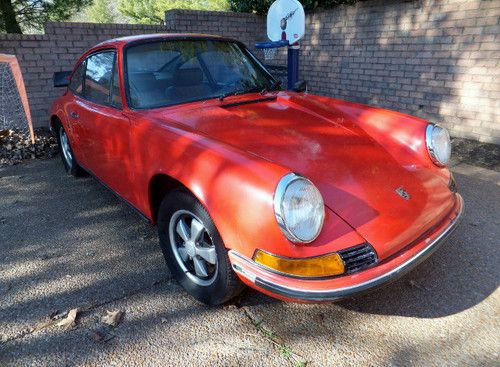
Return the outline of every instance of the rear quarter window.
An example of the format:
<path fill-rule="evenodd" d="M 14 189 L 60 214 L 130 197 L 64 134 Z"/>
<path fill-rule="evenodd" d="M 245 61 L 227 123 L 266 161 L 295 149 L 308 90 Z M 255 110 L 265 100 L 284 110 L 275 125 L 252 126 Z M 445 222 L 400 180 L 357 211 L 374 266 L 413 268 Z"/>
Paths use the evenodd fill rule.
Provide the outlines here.
<path fill-rule="evenodd" d="M 101 104 L 109 104 L 110 96 L 110 90 L 113 73 L 114 57 L 115 53 L 112 51 L 107 52 L 102 52 L 89 56 L 86 62 L 86 67 L 84 89 L 84 96 L 89 100 Z"/>
<path fill-rule="evenodd" d="M 78 94 L 82 94 L 83 88 L 83 75 L 85 68 L 85 61 L 84 61 L 80 63 L 80 64 L 74 72 L 71 78 L 69 85 L 69 89 L 73 91 L 74 93 Z"/>

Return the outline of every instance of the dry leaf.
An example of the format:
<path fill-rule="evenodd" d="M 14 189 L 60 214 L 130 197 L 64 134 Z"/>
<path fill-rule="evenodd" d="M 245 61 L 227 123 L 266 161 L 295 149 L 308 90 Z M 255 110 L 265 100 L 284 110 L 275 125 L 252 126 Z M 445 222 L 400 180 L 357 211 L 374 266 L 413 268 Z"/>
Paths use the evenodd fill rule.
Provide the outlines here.
<path fill-rule="evenodd" d="M 62 320 L 57 323 L 58 326 L 63 327 L 67 330 L 72 329 L 76 327 L 76 318 L 79 311 L 79 310 L 80 309 L 76 308 L 71 310 L 70 310 L 65 318 L 61 319 Z"/>
<path fill-rule="evenodd" d="M 54 311 L 50 313 L 49 318 L 52 320 L 57 320 L 61 319 L 64 315 L 58 310 L 54 310 Z"/>
<path fill-rule="evenodd" d="M 47 320 L 37 323 L 34 327 L 30 328 L 29 329 L 30 332 L 35 332 L 51 326 L 54 325 L 55 320 L 49 320 L 51 319 Z"/>
<path fill-rule="evenodd" d="M 105 315 L 101 318 L 101 322 L 104 324 L 111 326 L 117 326 L 121 319 L 123 315 L 123 311 L 119 310 L 111 311 L 107 310 Z"/>

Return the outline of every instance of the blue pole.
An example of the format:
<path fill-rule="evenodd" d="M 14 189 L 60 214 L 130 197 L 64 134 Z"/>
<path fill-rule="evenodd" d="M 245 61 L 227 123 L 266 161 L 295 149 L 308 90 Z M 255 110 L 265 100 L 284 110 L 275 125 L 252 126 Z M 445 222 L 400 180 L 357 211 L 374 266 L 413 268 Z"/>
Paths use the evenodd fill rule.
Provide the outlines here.
<path fill-rule="evenodd" d="M 288 90 L 292 90 L 294 86 L 299 79 L 299 45 L 295 44 L 288 47 L 288 81 L 287 86 Z"/>

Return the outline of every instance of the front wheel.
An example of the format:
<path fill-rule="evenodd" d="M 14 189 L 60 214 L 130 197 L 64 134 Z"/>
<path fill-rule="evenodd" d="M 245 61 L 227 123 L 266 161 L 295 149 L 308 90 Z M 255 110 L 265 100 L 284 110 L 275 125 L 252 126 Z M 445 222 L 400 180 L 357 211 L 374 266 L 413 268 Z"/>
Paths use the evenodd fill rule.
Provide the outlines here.
<path fill-rule="evenodd" d="M 57 131 L 57 140 L 62 161 L 67 172 L 74 176 L 80 176 L 84 174 L 84 170 L 79 166 L 75 159 L 72 149 L 70 145 L 68 136 L 62 124 L 59 124 Z"/>
<path fill-rule="evenodd" d="M 205 209 L 198 200 L 188 193 L 183 191 L 174 191 L 165 198 L 160 207 L 158 219 L 158 227 L 160 243 L 167 264 L 173 276 L 189 294 L 205 304 L 216 305 L 226 302 L 240 293 L 245 287 L 232 270 L 226 249 L 220 236 L 213 222 Z"/>

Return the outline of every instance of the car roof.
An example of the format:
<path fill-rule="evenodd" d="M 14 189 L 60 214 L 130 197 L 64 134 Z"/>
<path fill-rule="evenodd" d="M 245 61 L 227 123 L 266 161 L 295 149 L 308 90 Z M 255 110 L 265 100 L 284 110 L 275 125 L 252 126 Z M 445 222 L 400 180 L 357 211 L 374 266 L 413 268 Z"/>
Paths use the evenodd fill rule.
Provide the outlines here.
<path fill-rule="evenodd" d="M 100 48 L 108 46 L 122 46 L 132 42 L 162 39 L 168 40 L 179 39 L 183 40 L 196 39 L 204 39 L 223 40 L 239 42 L 235 39 L 213 35 L 205 34 L 183 33 L 156 33 L 154 34 L 149 34 L 135 35 L 116 38 L 104 41 L 100 43 L 95 46 Z"/>

